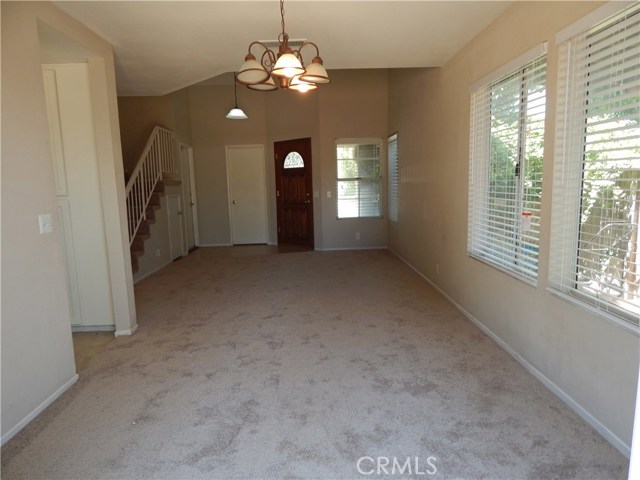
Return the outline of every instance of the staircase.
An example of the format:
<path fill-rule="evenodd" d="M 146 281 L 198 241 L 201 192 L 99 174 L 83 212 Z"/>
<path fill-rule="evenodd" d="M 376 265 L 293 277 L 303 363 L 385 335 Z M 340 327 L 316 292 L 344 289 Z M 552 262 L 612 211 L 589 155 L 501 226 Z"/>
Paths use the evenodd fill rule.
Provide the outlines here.
<path fill-rule="evenodd" d="M 126 201 L 131 259 L 133 274 L 139 270 L 138 258 L 145 253 L 144 245 L 146 239 L 150 238 L 150 224 L 154 224 L 156 211 L 160 206 L 160 198 L 164 193 L 166 185 L 179 185 L 181 182 L 176 159 L 177 147 L 174 133 L 157 125 L 152 132 L 140 158 L 126 185 Z"/>

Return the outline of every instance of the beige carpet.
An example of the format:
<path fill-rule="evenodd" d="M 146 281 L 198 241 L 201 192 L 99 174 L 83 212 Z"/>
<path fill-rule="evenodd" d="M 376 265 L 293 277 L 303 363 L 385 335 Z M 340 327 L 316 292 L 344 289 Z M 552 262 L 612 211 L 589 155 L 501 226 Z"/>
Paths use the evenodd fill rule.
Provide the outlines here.
<path fill-rule="evenodd" d="M 264 254 L 259 250 L 201 249 L 140 283 L 136 289 L 140 330 L 135 336 L 117 338 L 90 361 L 77 384 L 2 449 L 2 479 L 106 479 L 401 478 L 390 474 L 394 456 L 407 477 L 453 479 L 626 479 L 627 460 L 388 251 Z M 356 464 L 361 457 L 389 458 L 388 475 L 360 475 Z M 365 473 L 375 466 L 367 458 L 359 464 Z M 415 456 L 419 471 L 436 475 L 415 474 Z M 411 458 L 411 476 L 404 462 Z"/>
<path fill-rule="evenodd" d="M 93 357 L 100 353 L 106 346 L 114 340 L 114 336 L 113 332 L 76 332 L 72 334 L 75 362 L 77 371 L 81 373 L 86 367 Z"/>

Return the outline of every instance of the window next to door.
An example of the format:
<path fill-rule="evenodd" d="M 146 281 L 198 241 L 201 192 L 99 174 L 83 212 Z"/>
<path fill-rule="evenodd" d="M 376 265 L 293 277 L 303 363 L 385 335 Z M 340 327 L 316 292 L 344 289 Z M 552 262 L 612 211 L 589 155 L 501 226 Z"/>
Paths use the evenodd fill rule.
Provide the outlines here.
<path fill-rule="evenodd" d="M 381 163 L 380 154 L 382 141 L 378 139 L 372 140 L 338 140 L 336 148 L 337 168 L 337 218 L 351 218 L 382 217 L 381 198 Z"/>

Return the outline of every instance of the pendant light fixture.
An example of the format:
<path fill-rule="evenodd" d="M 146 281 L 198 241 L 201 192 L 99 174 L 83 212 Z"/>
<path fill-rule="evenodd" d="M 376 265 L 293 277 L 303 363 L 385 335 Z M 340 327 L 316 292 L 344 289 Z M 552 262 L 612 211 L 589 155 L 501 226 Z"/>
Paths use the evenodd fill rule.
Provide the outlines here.
<path fill-rule="evenodd" d="M 237 96 L 237 76 L 234 71 L 234 95 L 235 103 L 233 109 L 232 107 L 226 116 L 227 120 L 228 119 L 240 120 L 248 118 L 242 109 L 238 107 Z"/>
<path fill-rule="evenodd" d="M 315 43 L 308 41 L 303 41 L 297 49 L 292 49 L 289 45 L 289 36 L 285 31 L 284 8 L 284 0 L 280 0 L 280 7 L 282 31 L 278 37 L 278 50 L 277 54 L 266 44 L 257 40 L 250 44 L 245 60 L 236 76 L 236 82 L 246 86 L 251 89 L 264 91 L 275 90 L 279 87 L 285 89 L 291 89 L 303 92 L 317 89 L 317 84 L 325 84 L 330 82 L 328 74 L 319 55 L 319 49 Z M 303 48 L 309 46 L 315 48 L 315 55 L 309 65 L 305 67 L 301 52 Z M 259 55 L 260 62 L 252 52 L 253 46 L 264 51 Z"/>

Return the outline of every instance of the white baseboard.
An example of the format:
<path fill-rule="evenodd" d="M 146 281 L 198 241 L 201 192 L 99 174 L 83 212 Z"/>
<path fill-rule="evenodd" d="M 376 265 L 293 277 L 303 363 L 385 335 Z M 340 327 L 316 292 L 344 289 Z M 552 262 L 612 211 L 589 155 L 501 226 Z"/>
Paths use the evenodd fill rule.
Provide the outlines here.
<path fill-rule="evenodd" d="M 234 245 L 230 243 L 222 243 L 220 244 L 200 244 L 199 247 L 230 247 Z"/>
<path fill-rule="evenodd" d="M 545 385 L 549 390 L 557 396 L 587 423 L 591 426 L 624 455 L 630 459 L 631 447 L 627 444 L 591 414 L 568 394 L 520 355 L 503 340 L 462 306 L 454 300 L 431 280 L 423 274 L 414 266 L 394 251 L 390 250 L 393 254 L 421 277 L 450 303 L 508 353 L 535 377 Z"/>
<path fill-rule="evenodd" d="M 135 324 L 131 329 L 123 330 L 117 330 L 113 333 L 115 337 L 124 336 L 128 336 L 132 335 L 136 332 L 138 328 L 138 324 Z"/>
<path fill-rule="evenodd" d="M 115 325 L 72 325 L 71 328 L 73 333 L 86 332 L 111 332 L 115 331 Z"/>
<path fill-rule="evenodd" d="M 381 246 L 359 247 L 346 247 L 324 248 L 317 248 L 314 250 L 319 251 L 329 252 L 332 251 L 348 251 L 371 250 L 388 250 L 388 248 L 385 244 L 385 246 Z"/>
<path fill-rule="evenodd" d="M 58 398 L 75 383 L 79 380 L 79 376 L 77 373 L 66 382 L 51 395 L 40 404 L 30 413 L 16 425 L 12 428 L 4 435 L 1 438 L 1 445 L 3 445 L 17 434 L 22 429 Z"/>

